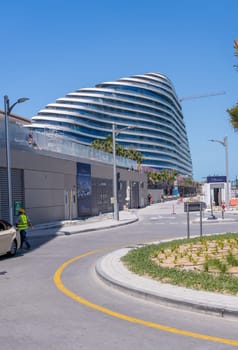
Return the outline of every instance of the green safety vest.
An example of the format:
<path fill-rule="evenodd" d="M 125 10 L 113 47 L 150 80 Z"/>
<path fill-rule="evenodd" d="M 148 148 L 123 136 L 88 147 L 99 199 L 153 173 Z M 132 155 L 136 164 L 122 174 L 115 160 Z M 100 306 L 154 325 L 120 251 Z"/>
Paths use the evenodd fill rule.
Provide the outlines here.
<path fill-rule="evenodd" d="M 28 227 L 28 219 L 26 215 L 25 214 L 21 214 L 19 217 L 20 220 L 19 221 L 17 225 L 19 231 L 24 230 L 26 230 Z"/>

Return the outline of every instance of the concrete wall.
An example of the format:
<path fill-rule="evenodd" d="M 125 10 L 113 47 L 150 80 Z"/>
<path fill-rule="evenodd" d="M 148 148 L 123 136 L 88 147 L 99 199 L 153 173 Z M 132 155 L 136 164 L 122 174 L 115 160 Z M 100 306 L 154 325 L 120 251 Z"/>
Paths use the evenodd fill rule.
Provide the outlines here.
<path fill-rule="evenodd" d="M 31 152 L 27 152 L 13 149 L 11 152 L 11 163 L 12 169 L 23 169 L 24 173 L 24 205 L 31 219 L 34 224 L 62 220 L 66 220 L 65 207 L 65 192 L 76 192 L 77 161 L 79 162 L 91 164 L 91 178 L 96 180 L 93 182 L 99 185 L 102 181 L 107 180 L 107 194 L 103 193 L 94 186 L 92 214 L 97 215 L 103 210 L 94 203 L 100 203 L 100 198 L 103 198 L 102 208 L 106 211 L 112 211 L 112 206 L 109 201 L 112 196 L 112 182 L 113 172 L 112 165 L 102 164 L 92 160 L 80 159 L 61 159 L 58 154 L 57 157 Z M 131 191 L 131 205 L 138 207 L 143 207 L 146 205 L 147 189 L 147 180 L 146 175 L 137 171 L 132 171 L 122 168 L 118 168 L 120 175 L 120 179 L 123 185 L 118 197 L 120 201 L 120 209 L 122 209 L 125 203 L 126 191 L 126 185 L 137 187 L 139 191 Z M 2 148 L 0 151 L 0 167 L 6 167 L 5 152 Z M 76 219 L 77 215 L 72 217 Z"/>
<path fill-rule="evenodd" d="M 25 208 L 27 209 L 33 223 L 35 223 L 61 220 L 65 218 L 64 190 L 69 190 L 76 187 L 76 164 L 72 161 L 31 153 L 12 151 L 12 163 L 15 168 L 24 168 L 24 181 L 25 203 Z"/>

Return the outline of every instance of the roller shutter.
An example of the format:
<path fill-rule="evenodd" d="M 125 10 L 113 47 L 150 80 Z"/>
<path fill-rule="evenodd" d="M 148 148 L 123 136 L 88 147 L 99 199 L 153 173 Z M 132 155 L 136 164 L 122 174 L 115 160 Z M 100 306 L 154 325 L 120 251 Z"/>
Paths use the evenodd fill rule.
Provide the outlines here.
<path fill-rule="evenodd" d="M 8 198 L 8 192 L 7 173 L 7 169 L 5 168 L 0 167 L 0 219 L 9 220 L 9 216 L 8 209 L 9 211 Z M 13 210 L 14 210 L 15 202 L 20 202 L 24 205 L 24 189 L 23 170 L 21 169 L 11 169 L 12 189 Z M 14 212 L 13 215 L 15 214 Z"/>

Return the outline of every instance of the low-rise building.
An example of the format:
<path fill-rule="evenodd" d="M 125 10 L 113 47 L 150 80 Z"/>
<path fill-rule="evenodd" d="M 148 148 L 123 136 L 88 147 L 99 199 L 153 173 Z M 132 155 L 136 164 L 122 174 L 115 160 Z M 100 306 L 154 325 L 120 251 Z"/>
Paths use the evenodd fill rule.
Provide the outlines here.
<path fill-rule="evenodd" d="M 69 220 L 113 211 L 113 159 L 112 155 L 92 148 L 69 141 L 52 134 L 47 135 L 31 132 L 22 125 L 30 121 L 14 115 L 9 118 L 9 138 L 11 154 L 10 161 L 12 189 L 13 215 L 15 221 L 19 206 L 25 207 L 34 224 L 65 220 Z M 120 175 L 120 179 L 118 195 L 119 209 L 123 209 L 127 202 L 130 208 L 145 207 L 147 198 L 147 179 L 146 174 L 138 170 L 136 162 L 117 156 L 117 171 Z M 8 185 L 5 139 L 4 116 L 2 111 L 0 121 L 0 217 L 5 220 L 9 219 Z"/>

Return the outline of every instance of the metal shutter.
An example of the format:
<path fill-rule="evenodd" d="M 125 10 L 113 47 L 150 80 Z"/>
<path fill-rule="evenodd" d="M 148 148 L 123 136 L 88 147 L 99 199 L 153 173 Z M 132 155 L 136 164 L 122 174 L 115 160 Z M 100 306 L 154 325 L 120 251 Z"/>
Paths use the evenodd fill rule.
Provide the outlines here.
<path fill-rule="evenodd" d="M 9 211 L 8 198 L 8 194 L 7 173 L 7 169 L 5 168 L 0 167 L 0 219 L 9 220 L 8 209 Z M 24 191 L 23 170 L 21 169 L 11 169 L 12 189 L 13 210 L 14 210 L 14 206 L 16 201 L 20 202 L 24 205 Z M 13 215 L 14 217 L 14 213 L 13 211 Z"/>

